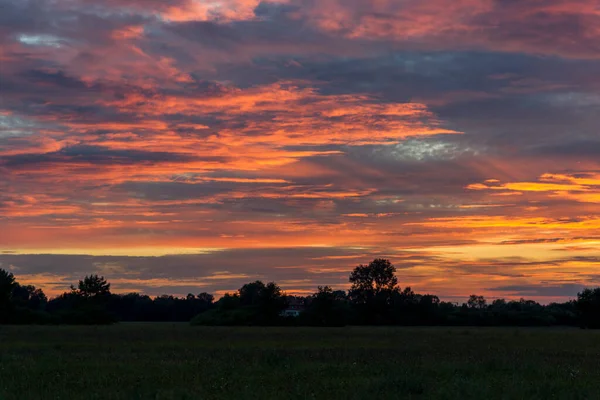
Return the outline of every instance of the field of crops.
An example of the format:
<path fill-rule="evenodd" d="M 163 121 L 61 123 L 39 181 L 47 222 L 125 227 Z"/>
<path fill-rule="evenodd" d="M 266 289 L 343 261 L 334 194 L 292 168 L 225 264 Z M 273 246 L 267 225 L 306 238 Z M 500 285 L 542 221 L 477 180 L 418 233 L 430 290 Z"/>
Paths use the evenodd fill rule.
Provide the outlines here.
<path fill-rule="evenodd" d="M 600 398 L 600 332 L 573 329 L 481 328 L 371 328 L 363 327 L 335 328 L 197 328 L 182 324 L 122 324 L 102 327 L 0 327 L 0 399 L 311 399 L 593 399 Z"/>

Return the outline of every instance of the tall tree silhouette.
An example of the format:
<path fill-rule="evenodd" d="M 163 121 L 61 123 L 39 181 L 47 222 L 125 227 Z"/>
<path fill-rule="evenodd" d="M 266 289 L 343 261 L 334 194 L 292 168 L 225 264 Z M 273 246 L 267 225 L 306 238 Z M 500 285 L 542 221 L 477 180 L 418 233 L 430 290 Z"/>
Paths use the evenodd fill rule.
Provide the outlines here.
<path fill-rule="evenodd" d="M 71 285 L 71 289 L 81 296 L 87 298 L 92 298 L 110 295 L 110 285 L 103 276 L 93 275 L 90 275 L 79 281 L 77 289 Z"/>
<path fill-rule="evenodd" d="M 581 323 L 581 327 L 586 328 L 600 328 L 600 288 L 590 289 L 588 288 L 579 293 L 578 293 L 576 305 L 580 315 Z"/>
<path fill-rule="evenodd" d="M 323 326 L 342 326 L 347 324 L 349 315 L 349 305 L 345 291 L 334 291 L 331 287 L 327 286 L 323 287 L 319 286 L 318 291 L 309 298 L 309 306 L 306 313 L 305 319 L 310 325 Z"/>
<path fill-rule="evenodd" d="M 367 265 L 360 265 L 356 267 L 350 275 L 349 280 L 352 285 L 348 295 L 354 303 L 367 303 L 372 300 L 377 296 L 381 294 L 390 294 L 397 289 L 397 285 L 398 281 L 395 275 L 396 269 L 389 260 L 383 259 L 376 259 Z"/>
<path fill-rule="evenodd" d="M 6 302 L 10 301 L 13 289 L 16 284 L 15 278 L 13 274 L 3 269 L 0 269 L 0 302 Z"/>
<path fill-rule="evenodd" d="M 243 285 L 239 290 L 240 305 L 256 312 L 254 319 L 260 323 L 269 323 L 277 319 L 280 312 L 286 307 L 286 300 L 280 287 L 273 282 L 265 284 L 261 281 L 257 281 Z"/>
<path fill-rule="evenodd" d="M 205 304 L 206 304 L 207 307 L 209 307 L 213 304 L 214 300 L 214 296 L 211 294 L 204 292 L 197 294 L 197 299 Z"/>
<path fill-rule="evenodd" d="M 5 322 L 8 320 L 11 309 L 11 302 L 13 290 L 16 285 L 16 282 L 13 274 L 3 269 L 0 269 L 0 322 Z"/>
<path fill-rule="evenodd" d="M 477 310 L 485 309 L 487 306 L 487 302 L 484 296 L 480 296 L 473 294 L 471 294 L 466 304 L 468 308 L 473 309 L 479 309 Z"/>
<path fill-rule="evenodd" d="M 360 265 L 356 267 L 350 275 L 349 280 L 352 285 L 349 294 L 349 298 L 358 310 L 359 323 L 370 323 L 381 324 L 389 321 L 389 315 L 393 301 L 394 296 L 398 293 L 397 278 L 395 274 L 396 269 L 388 259 L 376 259 L 367 265 Z"/>

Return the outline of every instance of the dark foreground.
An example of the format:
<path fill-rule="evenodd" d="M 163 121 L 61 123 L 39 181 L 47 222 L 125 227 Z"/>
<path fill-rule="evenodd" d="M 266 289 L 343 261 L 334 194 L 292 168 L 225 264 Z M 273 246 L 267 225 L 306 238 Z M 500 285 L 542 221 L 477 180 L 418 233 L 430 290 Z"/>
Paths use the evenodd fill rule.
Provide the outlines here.
<path fill-rule="evenodd" d="M 559 399 L 600 399 L 600 332 L 573 329 L 481 328 L 353 328 L 314 329 L 306 328 L 194 328 L 184 324 L 123 324 L 105 327 L 0 327 L 0 399 L 311 399 Z"/>

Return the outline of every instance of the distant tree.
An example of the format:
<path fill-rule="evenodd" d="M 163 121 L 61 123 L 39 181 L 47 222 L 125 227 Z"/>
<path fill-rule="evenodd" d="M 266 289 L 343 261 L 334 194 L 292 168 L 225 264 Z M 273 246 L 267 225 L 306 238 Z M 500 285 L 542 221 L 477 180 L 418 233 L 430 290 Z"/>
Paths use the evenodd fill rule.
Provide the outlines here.
<path fill-rule="evenodd" d="M 255 306 L 259 304 L 262 292 L 266 289 L 266 285 L 261 281 L 258 280 L 253 282 L 245 284 L 238 290 L 241 306 Z"/>
<path fill-rule="evenodd" d="M 333 292 L 332 293 L 335 299 L 341 301 L 347 301 L 348 299 L 348 297 L 346 291 L 342 290 L 333 290 Z"/>
<path fill-rule="evenodd" d="M 48 300 L 42 289 L 38 289 L 34 286 L 30 285 L 26 285 L 24 286 L 17 283 L 13 288 L 12 297 L 12 301 L 17 307 L 21 307 L 26 308 L 32 310 L 43 310 L 47 304 Z"/>
<path fill-rule="evenodd" d="M 257 281 L 243 285 L 239 290 L 239 294 L 240 304 L 244 307 L 252 308 L 256 311 L 255 319 L 260 320 L 265 323 L 274 321 L 282 310 L 286 307 L 286 300 L 280 287 L 273 282 L 265 284 L 261 281 Z"/>
<path fill-rule="evenodd" d="M 577 294 L 577 298 L 576 305 L 577 309 L 580 314 L 581 327 L 585 328 L 600 329 L 600 288 L 587 288 Z"/>
<path fill-rule="evenodd" d="M 413 307 L 416 311 L 414 311 L 415 316 L 413 319 L 417 324 L 424 325 L 431 325 L 438 324 L 442 319 L 440 315 L 440 299 L 434 295 L 427 294 L 423 295 L 415 295 L 418 300 Z"/>
<path fill-rule="evenodd" d="M 52 300 L 48 303 L 48 309 L 56 315 L 60 322 L 70 324 L 86 324 L 90 325 L 103 324 L 112 324 L 118 320 L 118 315 L 112 310 L 115 308 L 114 299 L 110 292 L 110 285 L 104 278 L 97 275 L 89 275 L 80 280 L 77 287 L 71 285 L 71 290 Z"/>
<path fill-rule="evenodd" d="M 355 308 L 356 323 L 363 324 L 388 324 L 392 322 L 392 309 L 394 305 L 394 300 L 398 295 L 399 289 L 397 285 L 398 281 L 395 275 L 396 270 L 389 260 L 383 259 L 376 259 L 367 265 L 360 265 L 354 269 L 349 278 L 351 285 L 348 296 Z"/>
<path fill-rule="evenodd" d="M 257 281 L 245 284 L 235 293 L 225 295 L 215 303 L 213 295 L 204 292 L 196 295 L 191 293 L 183 297 L 164 295 L 153 298 L 137 293 L 111 294 L 110 285 L 104 278 L 97 275 L 87 276 L 67 292 L 48 301 L 42 290 L 30 285 L 20 285 L 9 271 L 0 269 L 0 322 L 15 324 L 50 323 L 83 324 L 108 324 L 117 321 L 188 321 L 200 325 L 259 325 L 298 324 L 322 326 L 340 326 L 348 323 L 363 324 L 430 325 L 434 324 L 467 325 L 540 326 L 562 325 L 600 328 L 600 288 L 586 289 L 579 293 L 576 301 L 543 305 L 532 300 L 522 299 L 515 301 L 496 299 L 489 305 L 483 296 L 473 295 L 462 305 L 443 302 L 435 295 L 415 293 L 409 286 L 401 290 L 392 264 L 386 259 L 375 259 L 370 264 L 357 266 L 349 277 L 351 288 L 349 293 L 321 285 L 315 294 L 306 298 L 286 296 L 276 283 Z M 307 307 L 299 318 L 288 319 L 280 317 L 289 300 Z"/>
<path fill-rule="evenodd" d="M 309 305 L 307 310 L 303 316 L 304 320 L 310 325 L 323 326 L 343 326 L 347 324 L 349 315 L 349 306 L 345 292 L 340 290 L 334 291 L 331 287 L 327 286 L 321 287 L 320 285 L 317 292 L 310 297 L 308 301 Z"/>
<path fill-rule="evenodd" d="M 419 302 L 422 296 L 417 294 L 413 291 L 411 287 L 407 287 L 400 291 L 398 288 L 397 297 L 404 303 L 410 303 L 415 304 Z"/>
<path fill-rule="evenodd" d="M 197 295 L 197 299 L 206 304 L 209 306 L 213 304 L 214 300 L 214 296 L 211 294 L 204 292 L 201 293 Z"/>
<path fill-rule="evenodd" d="M 103 276 L 94 275 L 87 276 L 82 280 L 79 281 L 77 289 L 71 285 L 71 290 L 81 296 L 85 298 L 93 298 L 107 296 L 111 294 L 110 289 L 110 285 Z"/>
<path fill-rule="evenodd" d="M 500 310 L 504 309 L 507 305 L 507 303 L 505 299 L 501 298 L 497 299 L 496 299 L 491 303 L 491 307 L 496 310 Z"/>
<path fill-rule="evenodd" d="M 149 296 L 134 292 L 125 294 L 112 295 L 110 299 L 108 308 L 110 312 L 117 316 L 120 321 L 155 321 L 160 320 L 156 312 L 152 298 Z"/>
<path fill-rule="evenodd" d="M 583 325 L 579 323 L 580 318 L 578 317 L 577 303 L 574 299 L 565 303 L 559 303 L 553 302 L 544 307 L 550 316 L 551 315 L 556 325 L 571 326 Z"/>
<path fill-rule="evenodd" d="M 244 285 L 238 290 L 241 305 L 246 306 L 257 306 L 269 308 L 270 305 L 275 305 L 280 308 L 286 307 L 284 302 L 283 304 L 283 293 L 280 287 L 273 282 L 265 284 L 261 281 L 256 281 Z"/>
<path fill-rule="evenodd" d="M 0 269 L 0 307 L 8 307 L 11 300 L 14 287 L 17 285 L 15 278 L 13 274 L 3 269 Z"/>
<path fill-rule="evenodd" d="M 460 319 L 457 315 L 460 309 L 455 303 L 450 302 L 440 301 L 438 308 L 440 314 L 443 320 L 443 324 L 448 324 L 450 325 L 457 324 L 457 319 Z"/>
<path fill-rule="evenodd" d="M 438 296 L 427 294 L 423 295 L 417 295 L 418 302 L 417 304 L 419 312 L 424 316 L 431 316 L 430 314 L 436 313 L 441 302 Z"/>
<path fill-rule="evenodd" d="M 287 305 L 287 301 L 285 297 L 281 288 L 274 282 L 270 282 L 266 284 L 264 289 L 260 295 L 260 306 L 262 311 L 270 315 L 274 316 L 278 316 L 280 312 L 284 310 Z"/>
<path fill-rule="evenodd" d="M 0 323 L 6 323 L 9 321 L 12 310 L 12 305 L 11 301 L 14 288 L 16 286 L 16 282 L 13 274 L 3 269 L 0 269 Z"/>
<path fill-rule="evenodd" d="M 216 304 L 219 310 L 232 310 L 240 307 L 241 303 L 239 293 L 226 293 Z"/>
<path fill-rule="evenodd" d="M 280 287 L 273 282 L 265 283 L 258 280 L 244 285 L 234 294 L 226 294 L 216 303 L 216 307 L 209 310 L 194 317 L 192 321 L 192 325 L 275 325 L 281 322 L 280 313 L 285 309 L 287 302 Z M 203 294 L 202 297 L 209 301 L 212 297 L 207 294 Z"/>
<path fill-rule="evenodd" d="M 389 297 L 393 291 L 397 291 L 397 285 L 398 281 L 395 275 L 396 270 L 389 260 L 383 259 L 376 259 L 367 265 L 360 265 L 356 267 L 350 275 L 349 280 L 352 285 L 349 294 L 350 299 L 355 303 L 364 304 L 369 302 L 382 293 Z"/>
<path fill-rule="evenodd" d="M 223 326 L 248 325 L 252 323 L 253 312 L 249 312 L 241 306 L 240 297 L 238 293 L 225 293 L 215 304 L 213 307 L 204 312 L 200 313 L 190 320 L 191 325 Z"/>
<path fill-rule="evenodd" d="M 475 294 L 469 296 L 469 298 L 467 302 L 467 307 L 471 309 L 477 309 L 481 310 L 486 308 L 487 304 L 487 303 L 486 299 L 482 296 L 474 295 Z"/>
<path fill-rule="evenodd" d="M 391 323 L 402 325 L 430 325 L 436 323 L 439 319 L 439 309 L 440 301 L 437 296 L 427 294 L 423 295 L 415 293 L 409 286 L 402 290 L 395 291 L 393 295 L 392 312 L 392 319 Z"/>

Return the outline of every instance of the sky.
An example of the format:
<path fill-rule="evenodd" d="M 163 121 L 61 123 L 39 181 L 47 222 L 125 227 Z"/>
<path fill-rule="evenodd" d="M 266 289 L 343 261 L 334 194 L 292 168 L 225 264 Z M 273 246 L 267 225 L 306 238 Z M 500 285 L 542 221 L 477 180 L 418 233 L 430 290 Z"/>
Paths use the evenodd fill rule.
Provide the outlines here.
<path fill-rule="evenodd" d="M 0 0 L 0 267 L 12 271 L 21 283 L 35 284 L 54 296 L 88 273 L 106 275 L 115 292 L 141 291 L 150 295 L 232 291 L 252 280 L 276 281 L 287 293 L 312 294 L 320 284 L 347 289 L 350 270 L 377 257 L 389 258 L 397 268 L 400 286 L 458 301 L 474 293 L 491 297 L 528 298 L 543 302 L 569 300 L 583 287 L 600 285 L 600 3 L 595 0 L 133 0 Z"/>

